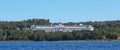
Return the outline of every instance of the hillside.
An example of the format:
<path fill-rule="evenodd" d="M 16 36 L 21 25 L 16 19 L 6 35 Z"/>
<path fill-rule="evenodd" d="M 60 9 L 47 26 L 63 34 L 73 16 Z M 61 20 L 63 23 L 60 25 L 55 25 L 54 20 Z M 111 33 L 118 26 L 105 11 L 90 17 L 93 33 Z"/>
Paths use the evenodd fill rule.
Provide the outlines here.
<path fill-rule="evenodd" d="M 80 23 L 88 25 L 92 25 L 95 29 L 95 31 L 83 31 L 85 30 L 81 31 L 65 32 L 51 32 L 39 31 L 41 30 L 37 31 L 23 30 L 23 28 L 29 27 L 34 24 L 37 25 L 50 25 L 51 23 L 51 22 L 47 19 L 28 19 L 30 20 L 18 21 L 0 21 L 0 39 L 1 41 L 6 40 L 4 41 L 8 40 L 6 41 L 11 40 L 23 40 L 38 41 L 54 41 L 69 40 L 120 40 L 120 20 L 112 21 L 107 21 L 91 22 L 86 22 L 72 23 L 74 22 L 62 23 L 65 25 L 69 25 L 80 24 Z M 16 30 L 16 28 L 20 28 L 20 30 Z M 57 23 L 52 23 L 53 24 L 59 24 Z"/>

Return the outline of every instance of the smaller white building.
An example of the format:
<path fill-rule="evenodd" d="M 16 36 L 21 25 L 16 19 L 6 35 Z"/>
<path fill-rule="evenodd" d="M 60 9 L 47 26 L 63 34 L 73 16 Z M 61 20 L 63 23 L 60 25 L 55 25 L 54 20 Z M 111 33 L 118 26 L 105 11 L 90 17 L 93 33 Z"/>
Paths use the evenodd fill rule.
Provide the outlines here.
<path fill-rule="evenodd" d="M 43 26 L 44 25 L 40 26 L 34 26 L 36 25 L 31 26 L 31 30 L 35 31 L 38 30 L 43 30 L 47 32 L 55 32 L 59 31 L 66 32 L 71 32 L 75 30 L 75 31 L 88 30 L 93 31 L 95 29 L 90 25 L 85 25 L 81 24 L 77 25 L 66 26 L 62 24 L 58 24 L 60 25 L 55 25 Z"/>

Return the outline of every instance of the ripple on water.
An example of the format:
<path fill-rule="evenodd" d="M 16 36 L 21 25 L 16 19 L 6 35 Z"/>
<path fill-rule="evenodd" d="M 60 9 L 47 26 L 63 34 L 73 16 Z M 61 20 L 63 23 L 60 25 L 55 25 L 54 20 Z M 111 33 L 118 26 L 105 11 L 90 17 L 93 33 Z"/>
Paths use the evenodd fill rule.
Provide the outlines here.
<path fill-rule="evenodd" d="M 120 50 L 120 44 L 119 46 L 120 42 L 0 42 L 0 50 Z"/>

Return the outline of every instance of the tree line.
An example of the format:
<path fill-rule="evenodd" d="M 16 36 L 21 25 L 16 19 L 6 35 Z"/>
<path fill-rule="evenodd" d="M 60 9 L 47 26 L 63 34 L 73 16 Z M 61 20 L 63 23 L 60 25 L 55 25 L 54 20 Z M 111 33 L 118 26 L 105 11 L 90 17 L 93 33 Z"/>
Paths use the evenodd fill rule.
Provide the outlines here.
<path fill-rule="evenodd" d="M 115 32 L 108 32 L 103 30 L 101 31 L 80 31 L 66 32 L 48 32 L 37 30 L 39 31 L 35 31 L 25 30 L 27 31 L 19 30 L 0 30 L 0 41 L 5 41 L 14 40 L 18 41 L 16 40 L 21 40 L 36 41 L 56 41 L 71 40 L 119 40 L 120 34 L 119 34 Z"/>
<path fill-rule="evenodd" d="M 36 25 L 46 25 L 55 24 L 59 24 L 57 23 L 50 23 L 49 19 L 28 19 L 30 20 L 18 21 L 0 21 L 0 41 L 16 40 L 22 40 L 37 41 L 55 41 L 70 40 L 119 40 L 120 38 L 120 20 L 112 21 L 102 21 L 96 22 L 98 21 L 94 22 L 90 22 L 92 21 L 87 22 L 83 22 L 73 23 L 75 22 L 62 23 L 65 25 L 72 25 L 77 24 L 77 25 L 81 23 L 82 24 L 91 25 L 96 29 L 93 31 L 88 31 L 84 30 L 80 31 L 64 32 L 47 32 L 40 30 L 35 31 L 27 30 L 23 30 L 23 28 L 28 27 L 28 29 L 31 25 L 35 24 Z M 16 30 L 17 27 L 21 29 L 20 30 Z"/>

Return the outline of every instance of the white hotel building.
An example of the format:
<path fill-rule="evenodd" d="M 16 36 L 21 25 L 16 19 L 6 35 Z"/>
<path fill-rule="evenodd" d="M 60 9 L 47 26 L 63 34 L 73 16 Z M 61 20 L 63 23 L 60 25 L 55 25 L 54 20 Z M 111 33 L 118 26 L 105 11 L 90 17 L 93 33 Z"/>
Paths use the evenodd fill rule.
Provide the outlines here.
<path fill-rule="evenodd" d="M 66 26 L 62 24 L 58 24 L 60 25 L 55 25 L 43 26 L 34 26 L 36 25 L 31 26 L 31 30 L 35 31 L 36 30 L 44 30 L 46 32 L 55 32 L 59 31 L 66 32 L 71 32 L 75 30 L 75 31 L 88 30 L 93 31 L 95 29 L 90 25 L 86 25 L 80 24 L 78 25 Z"/>

